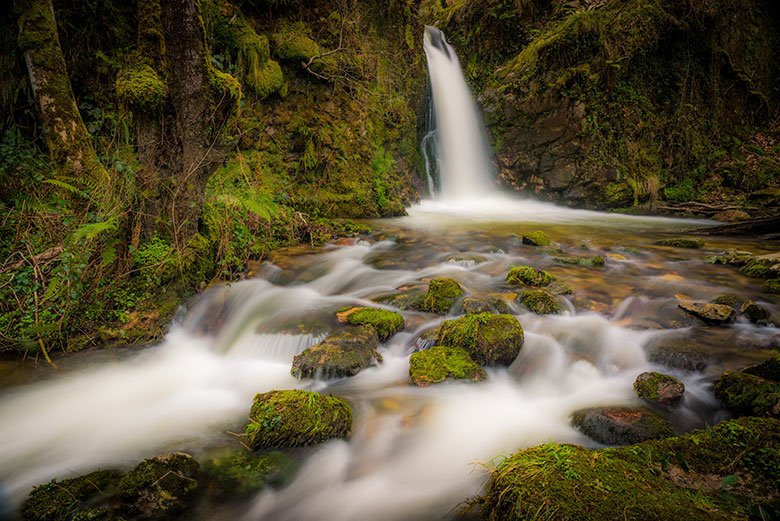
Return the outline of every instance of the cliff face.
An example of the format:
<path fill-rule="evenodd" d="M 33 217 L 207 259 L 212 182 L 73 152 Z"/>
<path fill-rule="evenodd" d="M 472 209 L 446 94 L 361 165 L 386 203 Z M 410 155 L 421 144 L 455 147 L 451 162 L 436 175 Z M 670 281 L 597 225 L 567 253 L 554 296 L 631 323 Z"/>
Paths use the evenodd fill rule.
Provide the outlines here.
<path fill-rule="evenodd" d="M 462 61 L 484 107 L 494 140 L 502 185 L 570 206 L 608 208 L 699 200 L 753 205 L 747 198 L 775 195 L 780 178 L 778 118 L 780 63 L 775 49 L 780 48 L 780 8 L 769 0 L 751 0 L 736 10 L 729 2 L 654 0 L 609 1 L 491 0 L 488 4 L 467 0 L 445 4 L 434 0 L 422 3 L 421 16 L 441 26 L 464 57 Z"/>

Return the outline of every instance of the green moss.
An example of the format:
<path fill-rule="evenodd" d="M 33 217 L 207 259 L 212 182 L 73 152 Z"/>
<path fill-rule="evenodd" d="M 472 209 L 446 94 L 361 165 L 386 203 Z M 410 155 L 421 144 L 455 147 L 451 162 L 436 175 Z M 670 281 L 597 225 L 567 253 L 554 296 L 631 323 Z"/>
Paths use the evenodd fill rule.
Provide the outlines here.
<path fill-rule="evenodd" d="M 542 231 L 538 230 L 522 236 L 522 241 L 524 244 L 528 244 L 536 246 L 545 246 L 549 245 L 551 241 L 547 235 Z"/>
<path fill-rule="evenodd" d="M 780 467 L 777 463 L 780 444 L 780 422 L 766 419 L 745 418 L 721 423 L 712 428 L 677 437 L 651 441 L 632 446 L 594 451 L 569 445 L 548 444 L 518 452 L 501 463 L 493 472 L 485 496 L 481 498 L 482 518 L 489 520 L 550 519 L 562 520 L 651 519 L 674 521 L 681 519 L 747 519 L 748 509 L 757 503 L 769 504 L 780 489 Z M 727 475 L 737 485 L 727 493 L 725 484 Z"/>
<path fill-rule="evenodd" d="M 464 292 L 460 285 L 455 280 L 448 278 L 438 278 L 432 280 L 429 284 L 427 292 L 420 299 L 413 303 L 412 307 L 417 310 L 441 314 L 447 314 L 456 300 L 462 296 Z"/>
<path fill-rule="evenodd" d="M 772 294 L 780 294 L 780 279 L 771 279 L 764 282 L 762 289 L 765 293 Z"/>
<path fill-rule="evenodd" d="M 524 338 L 523 328 L 514 316 L 505 314 L 499 314 L 481 313 L 483 314 L 468 315 L 452 320 L 445 321 L 440 327 L 437 344 L 444 346 L 462 348 L 469 354 L 474 361 L 481 365 L 509 365 L 515 359 L 523 344 Z"/>
<path fill-rule="evenodd" d="M 252 453 L 244 449 L 225 449 L 212 454 L 201 463 L 203 471 L 210 481 L 211 494 L 220 498 L 239 499 L 246 498 L 267 487 L 276 483 L 292 470 L 293 464 L 289 457 L 280 452 Z"/>
<path fill-rule="evenodd" d="M 378 334 L 380 341 L 385 341 L 404 327 L 404 321 L 403 316 L 398 313 L 386 310 L 371 308 L 362 308 L 347 315 L 347 323 L 355 325 L 365 325 L 373 328 Z"/>
<path fill-rule="evenodd" d="M 125 521 L 125 518 L 120 515 L 109 507 L 100 507 L 98 508 L 92 508 L 76 513 L 69 521 Z"/>
<path fill-rule="evenodd" d="M 227 97 L 236 112 L 237 111 L 242 95 L 241 85 L 235 77 L 227 73 L 211 67 L 209 75 L 210 86 L 215 92 L 218 97 Z"/>
<path fill-rule="evenodd" d="M 328 378 L 352 376 L 381 360 L 381 356 L 376 350 L 379 342 L 376 330 L 372 327 L 358 327 L 328 336 L 325 340 L 307 349 L 294 357 L 291 371 L 292 375 L 298 378 Z"/>
<path fill-rule="evenodd" d="M 164 103 L 168 95 L 167 87 L 154 70 L 149 65 L 130 65 L 121 69 L 117 75 L 116 84 L 116 92 L 119 99 L 135 108 L 151 110 L 158 108 Z"/>
<path fill-rule="evenodd" d="M 740 312 L 752 322 L 757 323 L 764 321 L 770 318 L 770 313 L 761 305 L 749 300 L 743 303 L 740 307 Z"/>
<path fill-rule="evenodd" d="M 475 298 L 471 297 L 468 297 L 463 300 L 462 305 L 463 313 L 468 314 L 491 313 L 492 309 L 491 303 L 484 299 Z"/>
<path fill-rule="evenodd" d="M 714 383 L 714 394 L 723 404 L 726 408 L 739 415 L 766 416 L 780 417 L 780 383 L 751 374 L 742 372 L 724 372 Z"/>
<path fill-rule="evenodd" d="M 752 260 L 753 254 L 749 252 L 731 249 L 716 255 L 705 257 L 705 261 L 712 264 L 725 264 L 739 266 L 745 265 Z"/>
<path fill-rule="evenodd" d="M 740 372 L 753 375 L 769 380 L 780 382 L 780 352 L 768 360 L 764 362 L 742 369 Z"/>
<path fill-rule="evenodd" d="M 562 264 L 566 264 L 584 266 L 600 267 L 605 265 L 605 260 L 602 256 L 584 257 L 578 257 L 567 256 L 563 257 L 554 257 L 554 261 Z"/>
<path fill-rule="evenodd" d="M 634 390 L 638 397 L 646 401 L 663 405 L 675 405 L 682 399 L 685 388 L 684 384 L 674 377 L 665 374 L 654 372 L 646 372 L 639 375 L 636 379 L 633 385 Z"/>
<path fill-rule="evenodd" d="M 250 420 L 244 431 L 245 442 L 254 450 L 287 447 L 299 447 L 323 442 L 335 438 L 346 438 L 352 429 L 352 411 L 348 404 L 341 398 L 300 390 L 270 391 L 256 396 L 250 414 Z"/>
<path fill-rule="evenodd" d="M 509 271 L 506 278 L 507 283 L 514 285 L 547 286 L 556 278 L 550 273 L 527 266 L 514 266 Z"/>
<path fill-rule="evenodd" d="M 748 277 L 755 278 L 771 278 L 777 275 L 771 269 L 771 267 L 761 262 L 751 261 L 740 269 L 740 273 Z"/>
<path fill-rule="evenodd" d="M 245 80 L 247 84 L 258 97 L 259 99 L 263 99 L 281 90 L 284 84 L 284 77 L 280 66 L 276 61 L 268 60 L 265 64 L 254 71 L 252 75 L 248 75 Z"/>
<path fill-rule="evenodd" d="M 274 55 L 280 59 L 285 61 L 298 62 L 307 62 L 312 58 L 322 54 L 322 50 L 318 44 L 307 35 L 307 30 L 305 25 L 301 23 L 286 24 L 281 27 L 279 31 L 275 32 L 272 37 L 274 45 Z"/>
<path fill-rule="evenodd" d="M 517 300 L 535 314 L 557 314 L 561 313 L 561 308 L 555 296 L 547 291 L 539 289 L 537 290 L 524 290 L 518 295 Z"/>
<path fill-rule="evenodd" d="M 554 295 L 569 295 L 573 294 L 574 290 L 569 284 L 561 282 L 553 282 L 546 288 L 550 293 Z"/>
<path fill-rule="evenodd" d="M 143 461 L 125 474 L 119 482 L 117 491 L 125 506 L 131 514 L 144 518 L 163 518 L 177 515 L 189 508 L 191 499 L 199 486 L 200 466 L 190 455 L 182 453 L 172 453 L 167 455 L 154 457 Z"/>
<path fill-rule="evenodd" d="M 739 307 L 743 303 L 745 302 L 746 298 L 730 293 L 720 295 L 713 300 L 712 303 L 716 304 L 729 306 L 735 308 Z"/>
<path fill-rule="evenodd" d="M 434 346 L 428 349 L 414 353 L 410 356 L 410 382 L 419 386 L 425 386 L 441 382 L 447 379 L 480 381 L 487 378 L 487 374 L 478 364 L 474 362 L 465 350 L 456 347 Z"/>
<path fill-rule="evenodd" d="M 122 473 L 110 470 L 102 470 L 90 473 L 84 476 L 60 481 L 54 480 L 46 484 L 36 486 L 32 491 L 22 507 L 22 517 L 27 521 L 64 521 L 72 519 L 78 512 L 88 505 L 92 505 L 108 499 L 113 492 Z"/>
<path fill-rule="evenodd" d="M 700 249 L 704 247 L 705 243 L 703 239 L 671 238 L 657 241 L 653 244 L 664 246 L 674 247 L 681 248 Z"/>

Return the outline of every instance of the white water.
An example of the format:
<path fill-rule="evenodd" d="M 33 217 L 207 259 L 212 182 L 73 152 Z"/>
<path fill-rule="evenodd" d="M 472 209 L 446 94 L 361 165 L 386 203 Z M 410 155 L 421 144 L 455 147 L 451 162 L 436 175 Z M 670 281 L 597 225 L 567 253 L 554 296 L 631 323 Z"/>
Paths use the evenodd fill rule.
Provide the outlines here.
<path fill-rule="evenodd" d="M 427 58 L 436 122 L 436 140 L 439 151 L 441 183 L 441 198 L 451 200 L 476 197 L 493 191 L 492 179 L 493 175 L 490 148 L 486 140 L 480 114 L 465 80 L 455 51 L 446 41 L 443 34 L 438 29 L 426 26 L 424 38 L 424 48 Z"/>

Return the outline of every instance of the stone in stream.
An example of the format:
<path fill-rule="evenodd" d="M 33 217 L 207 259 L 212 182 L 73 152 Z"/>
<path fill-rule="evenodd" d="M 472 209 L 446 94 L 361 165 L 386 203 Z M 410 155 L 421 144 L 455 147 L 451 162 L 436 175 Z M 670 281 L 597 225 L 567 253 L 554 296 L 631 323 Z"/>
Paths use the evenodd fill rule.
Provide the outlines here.
<path fill-rule="evenodd" d="M 753 254 L 750 252 L 733 249 L 729 249 L 716 255 L 706 257 L 705 261 L 711 264 L 718 264 L 738 266 L 742 266 L 748 263 L 753 258 Z"/>
<path fill-rule="evenodd" d="M 764 282 L 762 289 L 765 293 L 772 294 L 780 294 L 780 279 L 772 279 Z"/>
<path fill-rule="evenodd" d="M 714 304 L 725 305 L 736 309 L 742 305 L 746 300 L 745 298 L 735 294 L 730 293 L 726 293 L 720 295 L 711 301 Z"/>
<path fill-rule="evenodd" d="M 736 311 L 729 306 L 718 304 L 714 304 L 682 299 L 677 301 L 679 307 L 688 313 L 710 324 L 725 324 L 733 322 L 736 318 Z"/>
<path fill-rule="evenodd" d="M 491 259 L 484 255 L 473 253 L 461 253 L 448 256 L 446 260 L 447 263 L 469 268 L 489 261 Z"/>
<path fill-rule="evenodd" d="M 473 297 L 468 297 L 464 299 L 462 304 L 463 312 L 467 314 L 492 313 L 493 309 L 490 303 L 485 299 Z"/>
<path fill-rule="evenodd" d="M 464 292 L 461 286 L 454 280 L 450 278 L 438 278 L 430 281 L 428 289 L 424 295 L 411 304 L 411 308 L 421 311 L 442 314 L 447 314 L 457 300 L 462 296 Z"/>
<path fill-rule="evenodd" d="M 700 345 L 689 341 L 685 339 L 673 339 L 663 339 L 659 342 L 649 347 L 647 353 L 648 361 L 665 366 L 670 368 L 693 372 L 702 370 L 709 365 L 711 355 L 707 349 Z"/>
<path fill-rule="evenodd" d="M 483 313 L 474 315 L 468 315 L 443 322 L 440 327 L 437 343 L 444 346 L 463 348 L 477 364 L 484 366 L 502 365 L 507 366 L 513 362 L 522 347 L 524 340 L 523 328 L 513 315 Z"/>
<path fill-rule="evenodd" d="M 573 294 L 573 288 L 567 283 L 557 281 L 550 284 L 547 289 L 551 294 L 556 295 L 569 295 Z"/>
<path fill-rule="evenodd" d="M 511 285 L 523 285 L 543 287 L 548 285 L 555 280 L 555 277 L 546 271 L 536 269 L 529 266 L 513 266 L 509 271 L 505 281 Z"/>
<path fill-rule="evenodd" d="M 212 452 L 202 459 L 201 466 L 204 476 L 204 484 L 208 495 L 219 500 L 227 500 L 244 499 L 271 485 L 278 485 L 289 481 L 294 471 L 295 466 L 293 460 L 285 454 L 277 451 L 257 453 L 242 448 L 223 448 Z"/>
<path fill-rule="evenodd" d="M 410 383 L 423 387 L 449 379 L 458 380 L 480 381 L 486 379 L 487 375 L 483 368 L 473 361 L 465 350 L 457 347 L 445 346 L 435 346 L 425 350 L 413 353 L 410 358 Z"/>
<path fill-rule="evenodd" d="M 762 306 L 752 301 L 749 300 L 744 302 L 740 308 L 741 313 L 753 323 L 764 322 L 770 318 L 769 312 Z"/>
<path fill-rule="evenodd" d="M 396 312 L 376 308 L 364 307 L 354 307 L 343 311 L 336 314 L 339 322 L 347 323 L 353 325 L 364 325 L 372 328 L 376 331 L 380 341 L 384 342 L 404 327 L 404 321 L 403 316 Z"/>
<path fill-rule="evenodd" d="M 336 438 L 346 438 L 352 429 L 352 412 L 347 402 L 340 398 L 302 390 L 277 390 L 256 395 L 250 412 L 249 422 L 244 431 L 244 440 L 251 449 L 258 450 L 306 446 L 319 443 Z"/>
<path fill-rule="evenodd" d="M 546 233 L 540 230 L 537 230 L 522 236 L 522 243 L 535 246 L 548 246 L 551 242 L 549 238 Z"/>
<path fill-rule="evenodd" d="M 681 248 L 698 249 L 703 248 L 705 244 L 704 240 L 699 238 L 694 239 L 686 238 L 670 238 L 657 241 L 653 244 L 657 245 Z"/>
<path fill-rule="evenodd" d="M 575 265 L 589 267 L 601 267 L 605 265 L 605 260 L 602 256 L 584 257 L 565 256 L 563 257 L 554 257 L 553 260 L 558 263 L 571 265 Z"/>
<path fill-rule="evenodd" d="M 50 521 L 69 520 L 79 513 L 109 500 L 116 488 L 122 475 L 118 470 L 99 470 L 79 477 L 61 480 L 53 480 L 48 483 L 39 485 L 33 488 L 21 509 L 22 518 L 27 521 Z M 108 516 L 104 519 L 114 519 Z"/>
<path fill-rule="evenodd" d="M 612 407 L 596 407 L 577 411 L 573 414 L 572 424 L 584 434 L 599 443 L 607 445 L 626 445 L 638 443 L 649 440 L 666 438 L 674 435 L 670 425 L 665 419 L 656 413 L 646 408 Z"/>
<path fill-rule="evenodd" d="M 517 296 L 517 301 L 534 313 L 542 315 L 549 314 L 560 314 L 561 308 L 555 296 L 549 292 L 541 289 L 535 290 L 524 290 Z"/>
<path fill-rule="evenodd" d="M 381 356 L 378 352 L 379 338 L 376 331 L 373 327 L 361 326 L 330 335 L 321 342 L 307 349 L 293 358 L 291 374 L 298 378 L 335 378 L 353 376 L 362 370 L 381 361 Z"/>
<path fill-rule="evenodd" d="M 634 390 L 638 397 L 648 402 L 667 407 L 679 404 L 682 400 L 685 389 L 684 384 L 676 378 L 662 373 L 654 372 L 644 372 L 637 377 L 633 385 Z"/>
<path fill-rule="evenodd" d="M 724 372 L 714 383 L 714 393 L 724 406 L 736 415 L 742 415 L 780 417 L 780 355 L 775 355 L 773 358 L 763 363 L 748 367 L 736 372 Z"/>

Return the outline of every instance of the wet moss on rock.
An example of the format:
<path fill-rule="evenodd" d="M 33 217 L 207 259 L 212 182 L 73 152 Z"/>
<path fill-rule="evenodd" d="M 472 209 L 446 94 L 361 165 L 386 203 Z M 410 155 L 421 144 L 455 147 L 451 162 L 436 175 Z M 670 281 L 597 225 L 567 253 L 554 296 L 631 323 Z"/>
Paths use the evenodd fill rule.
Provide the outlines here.
<path fill-rule="evenodd" d="M 462 306 L 464 314 L 470 314 L 491 313 L 493 312 L 491 304 L 485 299 L 472 297 L 468 297 L 463 300 Z"/>
<path fill-rule="evenodd" d="M 108 500 L 116 488 L 122 474 L 118 471 L 112 470 L 100 470 L 78 477 L 59 481 L 55 479 L 48 483 L 36 486 L 30 493 L 23 505 L 21 510 L 22 518 L 26 521 L 69 521 L 82 510 Z"/>
<path fill-rule="evenodd" d="M 780 382 L 775 381 L 752 374 L 741 372 L 724 372 L 714 383 L 714 394 L 726 408 L 738 415 L 765 416 L 780 417 Z"/>
<path fill-rule="evenodd" d="M 746 300 L 745 298 L 731 293 L 726 293 L 719 296 L 712 300 L 713 304 L 725 305 L 736 309 L 743 304 Z"/>
<path fill-rule="evenodd" d="M 705 348 L 699 345 L 681 340 L 676 341 L 663 342 L 650 348 L 647 353 L 649 362 L 660 364 L 670 368 L 678 369 L 686 371 L 700 371 L 707 367 L 711 358 L 710 352 Z"/>
<path fill-rule="evenodd" d="M 144 519 L 174 519 L 191 506 L 191 499 L 198 488 L 201 473 L 199 464 L 190 455 L 183 453 L 173 453 L 155 457 L 143 461 L 124 475 L 118 483 L 117 492 L 129 514 Z"/>
<path fill-rule="evenodd" d="M 361 326 L 328 336 L 325 340 L 307 349 L 294 357 L 291 371 L 292 375 L 298 378 L 328 378 L 353 376 L 362 370 L 381 361 L 381 356 L 376 350 L 379 344 L 379 340 L 376 330 L 372 327 Z"/>
<path fill-rule="evenodd" d="M 554 261 L 558 263 L 572 265 L 591 267 L 600 267 L 605 265 L 605 260 L 602 256 L 584 257 L 563 256 L 565 257 L 554 257 Z"/>
<path fill-rule="evenodd" d="M 523 244 L 527 244 L 535 246 L 546 246 L 550 244 L 550 240 L 546 233 L 540 230 L 538 230 L 522 236 L 522 240 Z"/>
<path fill-rule="evenodd" d="M 227 448 L 211 454 L 202 462 L 202 469 L 208 483 L 209 495 L 216 498 L 229 500 L 246 498 L 270 485 L 274 485 L 284 480 L 285 476 L 290 474 L 294 466 L 291 459 L 283 453 L 277 451 L 265 453 L 253 453 L 243 449 L 231 449 Z"/>
<path fill-rule="evenodd" d="M 770 318 L 770 315 L 766 308 L 755 302 L 748 300 L 743 303 L 740 308 L 740 312 L 752 322 L 757 323 L 765 321 Z"/>
<path fill-rule="evenodd" d="M 776 276 L 776 273 L 772 271 L 770 266 L 758 261 L 751 261 L 740 269 L 740 273 L 751 278 L 761 278 L 768 279 Z"/>
<path fill-rule="evenodd" d="M 542 315 L 549 314 L 557 314 L 561 313 L 561 308 L 555 296 L 546 290 L 538 289 L 533 290 L 526 290 L 518 294 L 517 301 L 534 313 Z"/>
<path fill-rule="evenodd" d="M 548 286 L 551 282 L 555 280 L 555 277 L 546 271 L 536 269 L 529 266 L 514 266 L 509 271 L 506 278 L 507 283 L 514 285 L 519 285 L 540 286 L 538 287 Z"/>
<path fill-rule="evenodd" d="M 704 247 L 705 243 L 704 239 L 695 238 L 697 239 L 679 238 L 670 238 L 657 241 L 653 244 L 657 245 L 680 248 L 696 249 L 700 249 Z"/>
<path fill-rule="evenodd" d="M 441 314 L 447 314 L 459 297 L 460 298 L 464 292 L 461 286 L 454 280 L 450 278 L 439 278 L 431 280 L 425 294 L 419 299 L 412 303 L 411 307 L 417 310 Z"/>
<path fill-rule="evenodd" d="M 456 347 L 464 349 L 474 361 L 483 366 L 502 365 L 507 366 L 513 362 L 522 347 L 524 340 L 523 328 L 514 316 L 505 314 L 499 314 L 481 313 L 483 314 L 468 315 L 452 320 L 445 321 L 440 327 L 437 343 L 443 346 Z"/>
<path fill-rule="evenodd" d="M 352 411 L 347 402 L 340 398 L 302 390 L 276 390 L 256 395 L 250 413 L 249 422 L 244 431 L 245 443 L 254 450 L 306 446 L 319 443 L 336 438 L 346 438 L 352 429 Z"/>
<path fill-rule="evenodd" d="M 762 289 L 765 293 L 772 294 L 780 294 L 780 279 L 772 279 L 764 282 Z"/>
<path fill-rule="evenodd" d="M 776 354 L 771 358 L 764 362 L 747 367 L 741 370 L 741 372 L 753 375 L 780 383 L 780 354 Z"/>
<path fill-rule="evenodd" d="M 385 341 L 404 328 L 404 321 L 403 316 L 395 312 L 381 309 L 364 307 L 352 312 L 347 315 L 346 319 L 347 323 L 354 325 L 364 325 L 372 328 L 376 331 L 380 341 Z"/>
<path fill-rule="evenodd" d="M 637 377 L 633 385 L 634 390 L 638 397 L 648 402 L 664 406 L 672 406 L 678 404 L 682 400 L 685 389 L 684 384 L 676 378 L 662 373 L 654 372 L 644 372 Z"/>
<path fill-rule="evenodd" d="M 473 361 L 466 350 L 457 347 L 435 346 L 428 349 L 414 353 L 410 356 L 410 383 L 423 387 L 443 381 L 447 379 L 479 381 L 486 379 L 487 375 L 483 368 Z"/>

